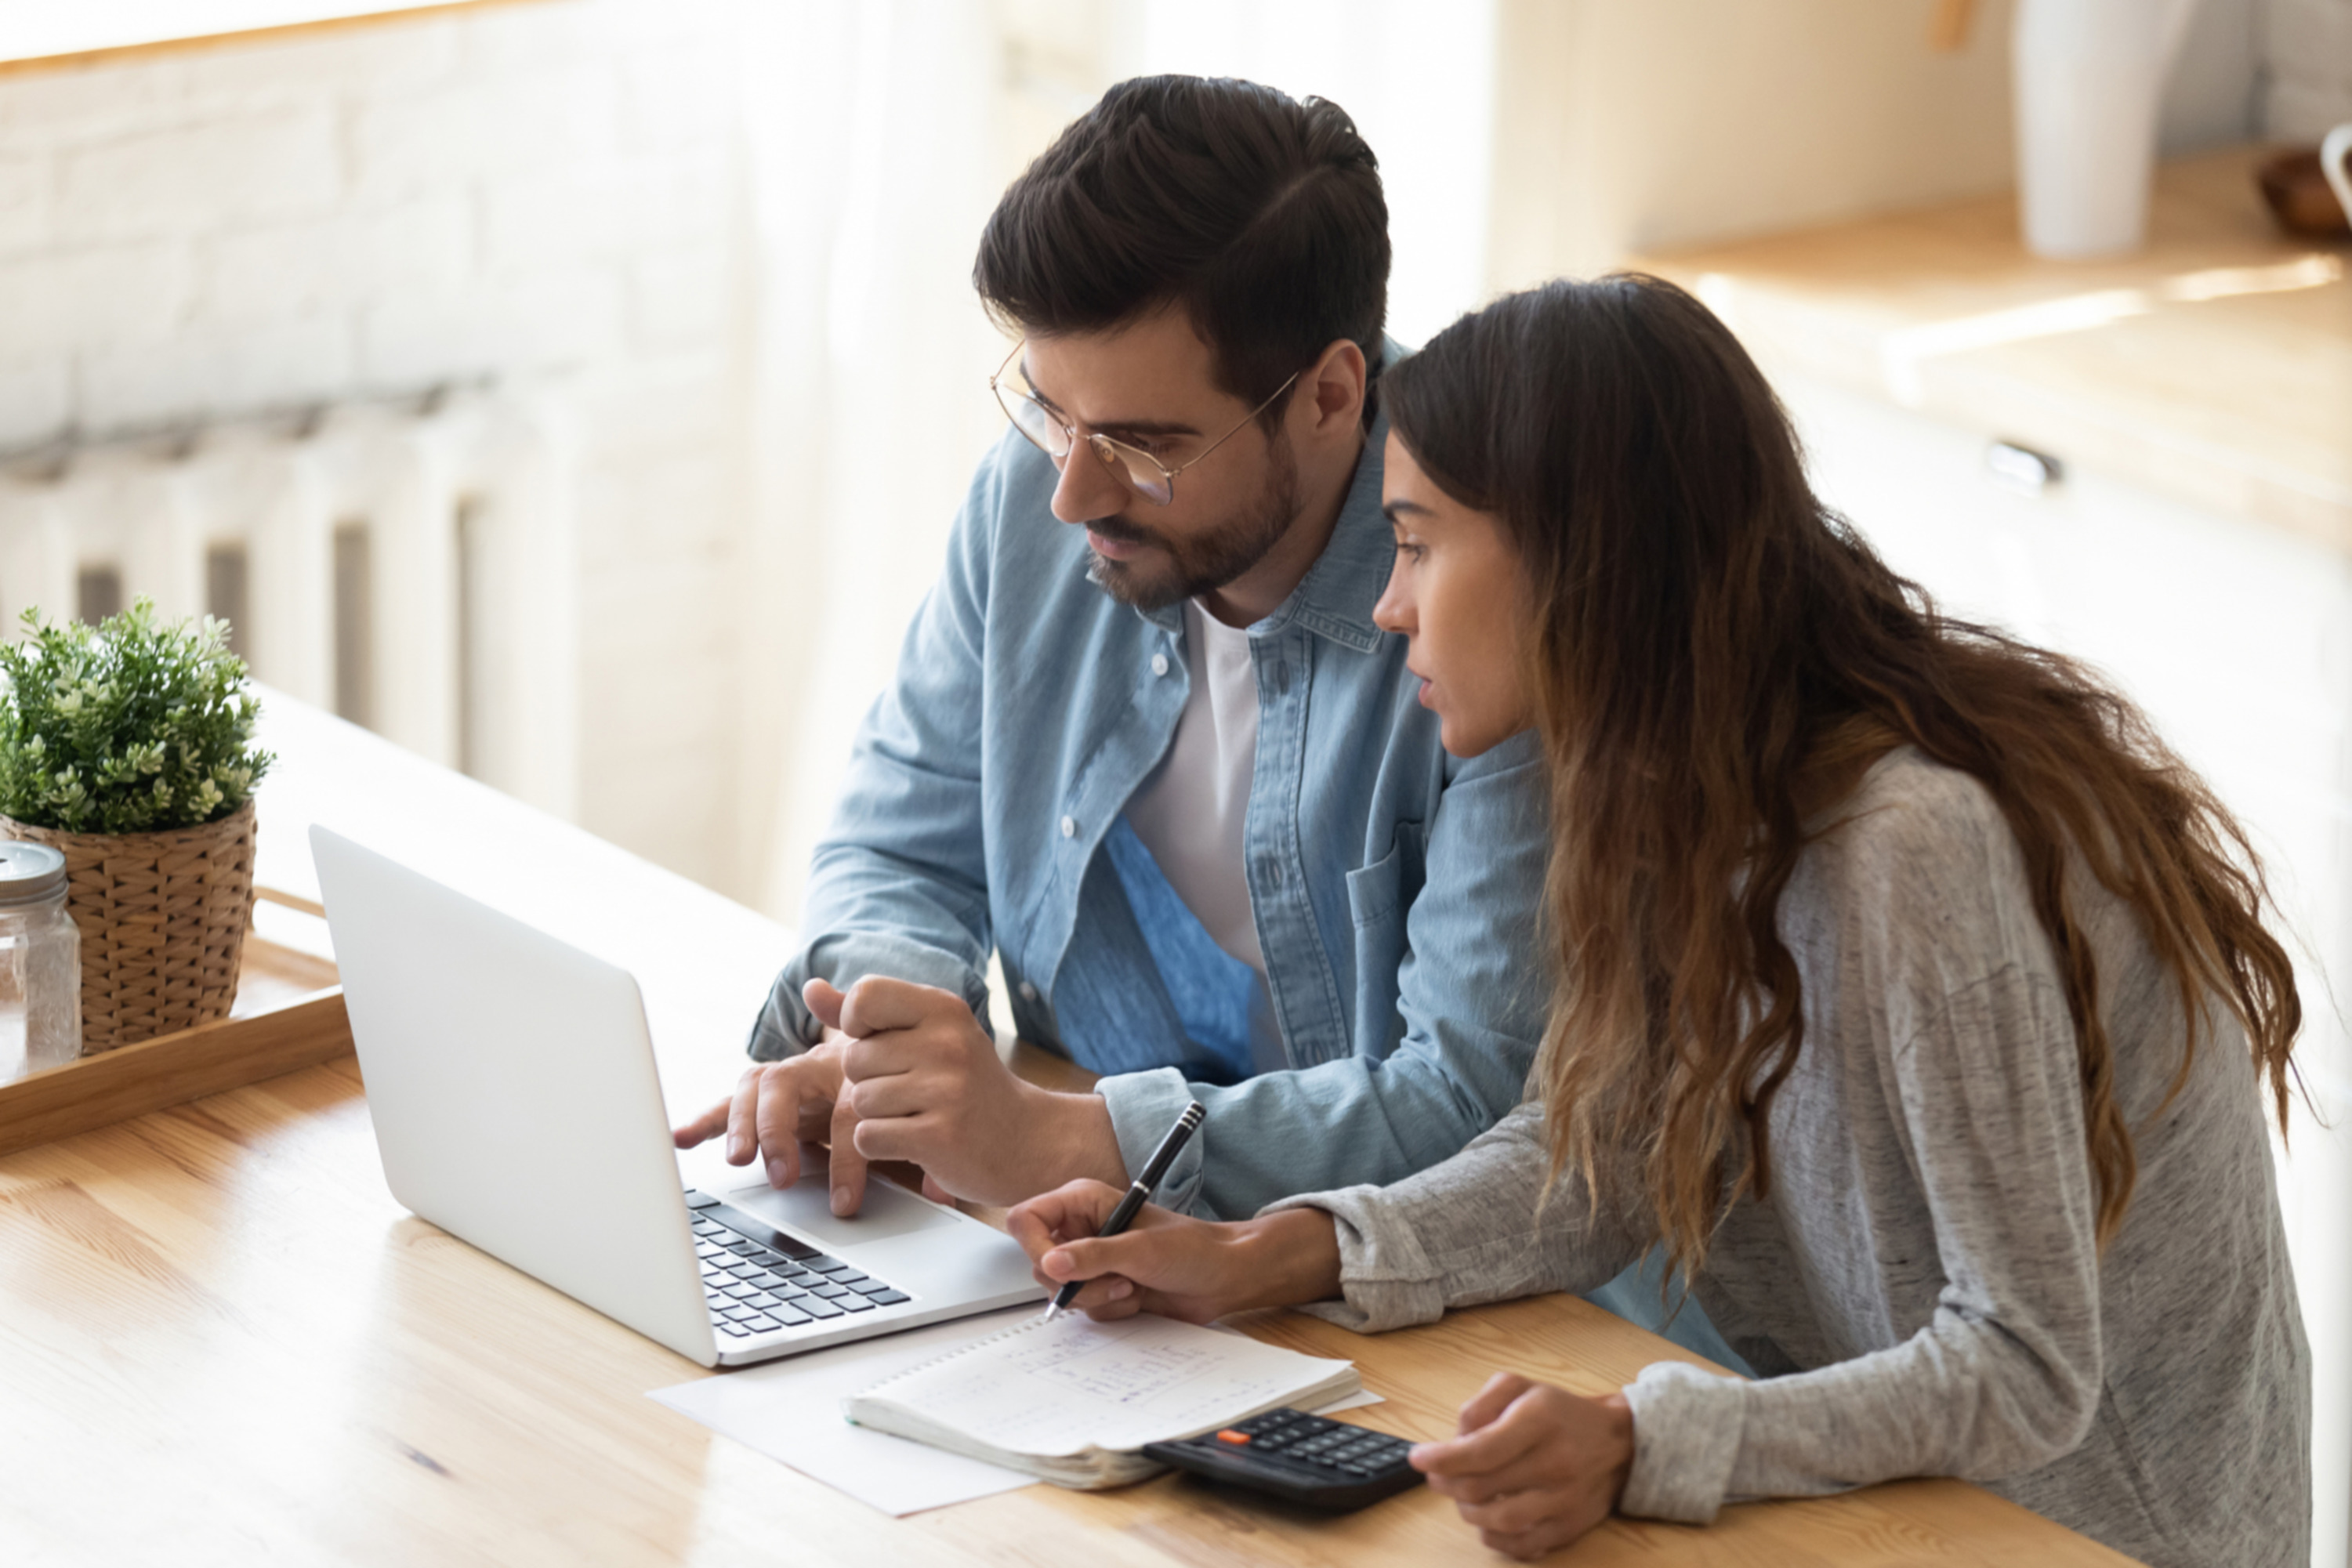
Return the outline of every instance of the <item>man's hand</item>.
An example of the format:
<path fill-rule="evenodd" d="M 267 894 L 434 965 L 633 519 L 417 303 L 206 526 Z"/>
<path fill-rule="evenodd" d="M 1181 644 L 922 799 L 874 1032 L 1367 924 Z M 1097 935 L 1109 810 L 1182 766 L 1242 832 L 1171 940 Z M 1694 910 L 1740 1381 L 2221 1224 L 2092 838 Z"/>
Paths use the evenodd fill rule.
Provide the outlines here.
<path fill-rule="evenodd" d="M 1608 1516 L 1623 1492 L 1634 1456 L 1634 1424 L 1622 1393 L 1591 1400 L 1514 1374 L 1496 1374 L 1461 1410 L 1457 1438 L 1414 1447 L 1409 1461 L 1426 1475 L 1430 1488 L 1454 1500 L 1463 1520 L 1479 1530 L 1486 1546 L 1516 1558 L 1531 1561 L 1581 1536 Z"/>
<path fill-rule="evenodd" d="M 833 1207 L 837 1215 L 856 1212 L 869 1160 L 910 1160 L 948 1193 L 988 1203 L 1013 1203 L 1078 1175 L 1124 1178 L 1124 1166 L 1108 1109 L 1097 1095 L 1054 1093 L 1015 1078 L 962 998 L 942 989 L 871 976 L 843 992 L 822 981 L 810 981 L 803 997 L 815 1017 L 849 1038 L 839 1054 L 843 1082 L 832 1120 Z"/>
<path fill-rule="evenodd" d="M 1072 1304 L 1101 1322 L 1129 1316 L 1140 1310 L 1194 1322 L 1209 1322 L 1237 1310 L 1324 1300 L 1339 1292 L 1339 1253 L 1333 1220 L 1325 1211 L 1305 1207 L 1242 1222 L 1209 1222 L 1179 1216 L 1148 1203 L 1122 1235 L 1102 1239 L 1097 1233 L 1125 1191 L 1097 1181 L 1079 1179 L 1016 1207 L 1007 1215 L 1007 1231 L 1028 1252 L 1037 1281 L 1055 1290 L 1072 1279 L 1088 1281 Z"/>
<path fill-rule="evenodd" d="M 828 1029 L 819 1043 L 802 1054 L 783 1061 L 755 1065 L 743 1073 L 732 1096 L 673 1132 L 677 1148 L 694 1147 L 724 1131 L 728 1136 L 726 1156 L 730 1165 L 744 1166 L 764 1154 L 767 1179 L 777 1188 L 791 1186 L 800 1175 L 800 1144 L 827 1142 L 829 1130 L 838 1120 L 842 1082 L 841 1052 L 851 1042 L 836 1030 Z"/>

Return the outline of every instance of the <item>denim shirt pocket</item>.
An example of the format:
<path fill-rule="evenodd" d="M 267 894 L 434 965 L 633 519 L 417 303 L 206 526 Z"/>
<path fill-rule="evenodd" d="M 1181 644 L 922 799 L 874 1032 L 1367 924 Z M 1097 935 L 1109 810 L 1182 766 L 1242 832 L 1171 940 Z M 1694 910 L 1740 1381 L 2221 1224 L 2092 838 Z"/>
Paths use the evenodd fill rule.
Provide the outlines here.
<path fill-rule="evenodd" d="M 1425 833 L 1419 822 L 1398 822 L 1389 853 L 1345 876 L 1353 929 L 1359 1038 L 1364 1023 L 1378 1017 L 1387 1019 L 1386 1044 L 1391 1050 L 1402 1037 L 1405 1023 L 1397 1007 L 1399 970 L 1407 948 L 1407 921 L 1411 907 L 1425 881 Z"/>

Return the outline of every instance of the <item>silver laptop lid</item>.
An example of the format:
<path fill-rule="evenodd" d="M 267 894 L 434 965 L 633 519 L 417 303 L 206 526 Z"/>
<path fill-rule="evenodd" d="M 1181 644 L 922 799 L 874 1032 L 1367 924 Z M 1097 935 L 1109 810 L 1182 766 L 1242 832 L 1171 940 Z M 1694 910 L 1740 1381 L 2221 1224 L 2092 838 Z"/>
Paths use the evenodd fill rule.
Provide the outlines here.
<path fill-rule="evenodd" d="M 392 1194 L 416 1215 L 705 1366 L 718 1362 L 640 994 L 632 976 L 316 825 L 310 838 L 383 1166 Z"/>

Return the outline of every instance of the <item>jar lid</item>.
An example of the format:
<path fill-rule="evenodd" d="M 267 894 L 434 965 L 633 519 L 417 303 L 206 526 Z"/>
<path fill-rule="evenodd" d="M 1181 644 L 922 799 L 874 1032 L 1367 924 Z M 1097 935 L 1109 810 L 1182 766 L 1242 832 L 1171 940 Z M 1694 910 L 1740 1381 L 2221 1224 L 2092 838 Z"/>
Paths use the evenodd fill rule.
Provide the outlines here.
<path fill-rule="evenodd" d="M 62 892 L 67 880 L 64 855 L 54 847 L 19 841 L 0 841 L 0 906 L 39 900 Z"/>

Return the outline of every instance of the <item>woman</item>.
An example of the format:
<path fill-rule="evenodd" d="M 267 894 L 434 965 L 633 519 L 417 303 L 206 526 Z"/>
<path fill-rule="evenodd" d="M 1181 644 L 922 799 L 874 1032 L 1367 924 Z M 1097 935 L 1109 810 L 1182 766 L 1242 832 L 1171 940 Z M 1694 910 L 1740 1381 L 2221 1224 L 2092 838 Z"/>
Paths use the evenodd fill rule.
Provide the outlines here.
<path fill-rule="evenodd" d="M 1551 768 L 1554 850 L 1547 897 L 1557 997 L 1528 1103 L 1453 1160 L 1397 1186 L 1305 1196 L 1230 1226 L 1154 1213 L 1122 1238 L 1089 1240 L 1118 1193 L 1078 1183 L 1017 1208 L 1011 1223 L 1047 1282 L 1089 1279 L 1080 1304 L 1101 1316 L 1148 1309 L 1202 1322 L 1244 1307 L 1298 1302 L 1363 1331 L 1433 1320 L 1447 1307 L 1598 1285 L 1657 1242 L 1760 1379 L 1748 1384 L 1665 1364 L 1597 1401 L 1500 1375 L 1463 1409 L 1460 1437 L 1416 1448 L 1413 1460 L 1495 1548 L 1531 1557 L 1575 1538 L 1611 1511 L 1703 1522 L 1727 1499 L 1823 1493 L 1908 1474 L 1965 1476 L 2152 1564 L 2299 1564 L 2308 1556 L 2308 1371 L 2263 1120 L 2265 1097 L 2283 1121 L 2299 1008 L 2287 957 L 2259 922 L 2265 889 L 2240 828 L 2124 700 L 2063 659 L 1939 615 L 1810 493 L 1788 422 L 1759 372 L 1718 321 L 1671 285 L 1635 277 L 1546 286 L 1462 319 L 1388 375 L 1387 500 L 1399 555 L 1378 619 L 1406 637 L 1449 751 L 1470 756 L 1533 724 Z"/>

